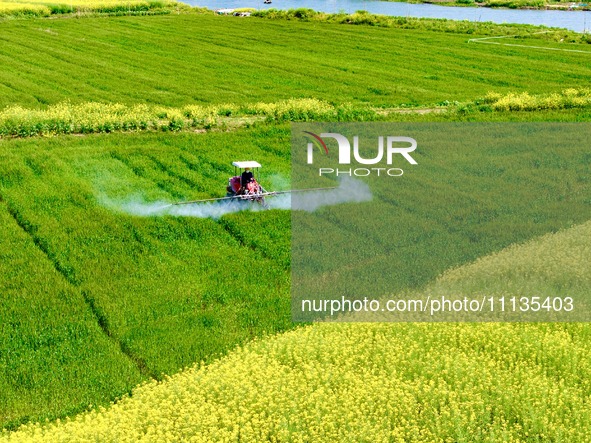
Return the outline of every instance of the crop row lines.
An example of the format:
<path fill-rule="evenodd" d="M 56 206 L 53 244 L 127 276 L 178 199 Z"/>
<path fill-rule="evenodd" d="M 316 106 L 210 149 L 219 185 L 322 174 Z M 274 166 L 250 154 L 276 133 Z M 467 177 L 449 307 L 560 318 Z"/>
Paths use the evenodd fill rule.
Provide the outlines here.
<path fill-rule="evenodd" d="M 17 209 L 12 204 L 6 204 L 7 211 L 21 229 L 25 233 L 30 237 L 33 243 L 43 254 L 56 270 L 71 287 L 78 291 L 80 290 L 80 281 L 76 274 L 75 269 L 67 263 L 62 263 L 43 238 L 35 233 L 39 228 L 30 221 Z M 89 291 L 83 290 L 81 294 L 104 334 L 118 346 L 122 353 L 130 359 L 137 367 L 141 374 L 159 381 L 160 377 L 155 372 L 151 370 L 143 359 L 135 354 L 127 345 L 114 334 L 109 326 L 107 318 L 95 302 Z M 4 202 L 3 198 L 0 195 L 0 202 Z"/>

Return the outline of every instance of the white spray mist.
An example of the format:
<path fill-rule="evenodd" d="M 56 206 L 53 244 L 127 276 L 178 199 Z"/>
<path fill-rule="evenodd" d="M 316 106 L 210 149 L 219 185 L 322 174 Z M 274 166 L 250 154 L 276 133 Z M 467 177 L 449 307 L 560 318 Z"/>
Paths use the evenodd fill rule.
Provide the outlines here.
<path fill-rule="evenodd" d="M 137 198 L 131 201 L 118 203 L 102 197 L 103 205 L 135 216 L 162 216 L 167 215 L 174 216 L 204 218 L 211 218 L 216 219 L 228 214 L 247 210 L 256 211 L 265 210 L 262 206 L 255 202 L 248 202 L 236 200 L 226 200 L 180 205 L 174 205 L 164 202 L 146 203 Z M 339 186 L 333 189 L 314 191 L 299 192 L 295 194 L 283 194 L 267 197 L 266 201 L 269 209 L 302 210 L 312 212 L 324 206 L 328 206 L 351 202 L 360 202 L 372 200 L 372 194 L 367 184 L 362 181 L 347 177 L 340 179 Z"/>

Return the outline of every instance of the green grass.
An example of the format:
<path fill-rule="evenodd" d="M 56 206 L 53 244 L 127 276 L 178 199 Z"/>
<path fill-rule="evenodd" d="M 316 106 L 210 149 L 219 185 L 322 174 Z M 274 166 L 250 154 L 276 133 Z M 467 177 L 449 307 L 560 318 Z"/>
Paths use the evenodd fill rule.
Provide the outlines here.
<path fill-rule="evenodd" d="M 415 29 L 381 28 L 322 23 L 197 15 L 173 15 L 152 17 L 123 17 L 12 21 L 0 22 L 0 107 L 17 104 L 29 107 L 42 107 L 68 100 L 78 103 L 91 101 L 152 104 L 175 106 L 189 104 L 273 102 L 291 98 L 315 97 L 339 104 L 346 102 L 383 106 L 432 104 L 447 100 L 472 100 L 489 92 L 527 91 L 531 93 L 546 93 L 586 81 L 591 71 L 585 55 L 471 44 L 466 41 L 480 33 L 460 34 Z"/>
<path fill-rule="evenodd" d="M 537 34 L 536 39 L 554 39 L 558 41 L 562 38 L 571 42 L 591 42 L 588 36 L 561 28 L 521 24 L 487 22 L 464 20 L 438 19 L 381 15 L 362 10 L 349 14 L 344 12 L 334 13 L 321 12 L 306 8 L 282 10 L 272 8 L 254 11 L 252 15 L 258 17 L 263 17 L 274 20 L 291 20 L 329 23 L 410 29 L 436 30 L 444 32 L 493 35 Z M 488 3 L 491 7 L 493 2 L 500 7 L 520 7 L 529 2 L 533 7 L 541 4 L 539 0 L 484 0 L 479 4 Z M 466 6 L 474 4 L 474 0 L 434 0 L 429 3 L 437 3 L 444 6 L 459 5 Z M 417 3 L 428 2 L 428 0 L 417 0 L 409 3 Z M 539 33 L 542 29 L 545 33 Z M 551 30 L 551 34 L 545 34 Z"/>
<path fill-rule="evenodd" d="M 421 142 L 415 158 L 419 165 L 406 168 L 404 178 L 395 180 L 368 179 L 373 193 L 373 201 L 319 210 L 314 213 L 294 213 L 292 239 L 299 248 L 292 252 L 292 264 L 298 289 L 292 293 L 298 300 L 310 298 L 315 293 L 329 299 L 353 292 L 358 298 L 422 285 L 441 272 L 440 265 L 455 266 L 534 235 L 556 230 L 564 223 L 568 226 L 588 219 L 591 200 L 587 193 L 591 185 L 587 171 L 591 163 L 585 141 L 590 136 L 589 131 L 571 130 L 569 125 L 528 125 L 514 123 L 487 125 L 430 123 L 417 126 L 399 124 L 391 126 L 396 133 L 414 133 Z M 301 166 L 295 166 L 293 173 L 299 183 L 310 183 Z M 546 134 L 533 144 L 531 133 Z"/>

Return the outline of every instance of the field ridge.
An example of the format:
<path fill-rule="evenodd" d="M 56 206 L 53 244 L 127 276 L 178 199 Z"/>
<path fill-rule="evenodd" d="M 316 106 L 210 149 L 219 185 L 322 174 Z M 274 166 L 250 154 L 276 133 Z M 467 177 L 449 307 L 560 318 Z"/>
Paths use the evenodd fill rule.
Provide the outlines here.
<path fill-rule="evenodd" d="M 503 94 L 490 91 L 483 97 L 465 102 L 445 101 L 430 107 L 378 107 L 345 103 L 335 105 L 315 98 L 294 98 L 274 103 L 222 104 L 205 106 L 189 105 L 178 108 L 140 105 L 128 106 L 118 103 L 93 103 L 73 104 L 66 102 L 50 106 L 44 110 L 26 109 L 19 106 L 6 108 L 0 112 L 0 139 L 55 136 L 60 135 L 81 135 L 99 133 L 156 131 L 163 132 L 226 130 L 235 130 L 262 122 L 335 121 L 370 121 L 394 119 L 403 115 L 448 114 L 452 116 L 468 112 L 489 112 L 544 111 L 579 109 L 591 109 L 591 88 L 568 88 L 561 91 L 546 94 L 512 93 Z"/>
<path fill-rule="evenodd" d="M 84 300 L 90 309 L 96 319 L 97 323 L 104 334 L 118 346 L 122 353 L 130 359 L 144 377 L 156 380 L 162 380 L 161 375 L 151 370 L 145 360 L 140 356 L 135 354 L 130 347 L 123 342 L 111 329 L 109 325 L 108 319 L 97 305 L 95 301 L 89 293 L 88 291 L 80 290 Z"/>
<path fill-rule="evenodd" d="M 45 109 L 26 109 L 19 106 L 7 107 L 0 112 L 0 138 L 16 138 L 76 134 L 153 131 L 175 132 L 187 130 L 239 128 L 263 120 L 277 122 L 319 120 L 375 120 L 377 116 L 375 110 L 346 103 L 336 105 L 314 98 L 293 98 L 273 103 L 231 104 L 221 104 L 205 106 L 189 105 L 179 108 L 144 105 L 126 106 L 119 103 L 107 103 L 93 102 L 78 104 L 67 102 L 51 105 Z"/>

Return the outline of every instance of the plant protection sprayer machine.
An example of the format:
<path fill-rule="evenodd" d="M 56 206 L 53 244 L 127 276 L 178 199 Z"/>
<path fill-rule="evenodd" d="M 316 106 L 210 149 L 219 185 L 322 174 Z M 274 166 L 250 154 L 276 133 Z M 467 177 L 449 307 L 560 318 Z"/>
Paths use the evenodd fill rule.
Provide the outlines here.
<path fill-rule="evenodd" d="M 229 202 L 238 201 L 256 203 L 260 204 L 263 208 L 269 208 L 265 198 L 276 196 L 282 194 L 288 194 L 297 192 L 316 191 L 335 189 L 335 187 L 315 188 L 289 190 L 281 191 L 269 191 L 262 187 L 257 180 L 261 166 L 257 161 L 235 161 L 231 164 L 234 166 L 234 175 L 228 178 L 225 197 L 211 198 L 198 200 L 177 202 L 172 205 L 186 205 L 206 202 L 225 201 Z"/>

